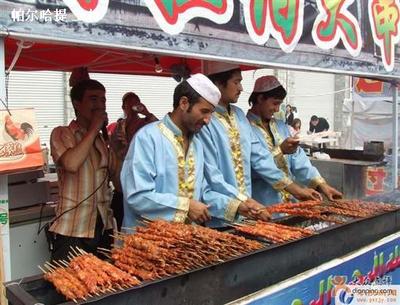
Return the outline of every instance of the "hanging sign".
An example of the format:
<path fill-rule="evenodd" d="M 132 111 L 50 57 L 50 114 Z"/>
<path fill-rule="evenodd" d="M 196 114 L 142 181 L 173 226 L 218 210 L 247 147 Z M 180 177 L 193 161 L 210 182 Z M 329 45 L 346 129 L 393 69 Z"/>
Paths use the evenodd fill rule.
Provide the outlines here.
<path fill-rule="evenodd" d="M 8 111 L 4 110 L 0 110 L 0 174 L 3 174 L 28 169 L 40 168 L 43 164 L 43 157 L 39 138 L 37 128 L 34 110 L 33 108 L 28 108 L 26 109 L 16 109 Z M 0 214 L 0 222 L 5 221 Z"/>

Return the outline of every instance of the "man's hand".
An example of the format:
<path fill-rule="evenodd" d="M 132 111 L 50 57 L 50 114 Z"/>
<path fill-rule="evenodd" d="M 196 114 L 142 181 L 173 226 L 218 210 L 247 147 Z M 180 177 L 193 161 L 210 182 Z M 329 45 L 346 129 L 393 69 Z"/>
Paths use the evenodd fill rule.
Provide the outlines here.
<path fill-rule="evenodd" d="M 267 211 L 263 205 L 251 198 L 248 198 L 246 201 L 241 203 L 238 208 L 238 212 L 239 214 L 249 218 L 262 220 L 264 221 L 268 221 L 271 217 L 271 216 L 268 211 Z"/>
<path fill-rule="evenodd" d="M 153 116 L 155 115 L 151 113 L 144 104 L 141 103 L 136 106 L 134 111 L 140 114 L 145 116 L 147 120 L 150 120 L 150 122 L 153 122 L 158 120 L 157 117 Z"/>
<path fill-rule="evenodd" d="M 145 105 L 143 105 L 143 109 L 140 113 L 145 116 L 147 117 L 148 116 L 152 114 L 148 111 L 148 110 Z"/>
<path fill-rule="evenodd" d="M 138 113 L 146 116 L 150 114 L 150 113 L 144 104 L 141 103 L 137 104 L 137 105 L 133 107 L 135 112 L 137 112 Z"/>
<path fill-rule="evenodd" d="M 285 190 L 292 194 L 295 198 L 302 201 L 307 200 L 313 200 L 322 201 L 322 197 L 320 193 L 313 189 L 309 188 L 303 188 L 296 184 L 297 183 L 293 183 L 288 186 Z"/>
<path fill-rule="evenodd" d="M 192 199 L 191 201 L 190 199 L 189 207 L 188 216 L 191 221 L 198 223 L 204 223 L 212 219 L 208 210 L 208 206 L 203 203 L 200 202 Z"/>
<path fill-rule="evenodd" d="M 93 111 L 92 112 L 92 121 L 91 119 L 89 130 L 91 130 L 97 133 L 97 131 L 98 133 L 105 124 L 106 126 L 108 122 L 108 118 L 107 114 L 104 109 L 98 109 Z"/>
<path fill-rule="evenodd" d="M 328 200 L 332 201 L 340 199 L 342 199 L 344 195 L 337 190 L 326 183 L 323 183 L 318 186 L 319 191 L 323 193 L 328 199 Z"/>
<path fill-rule="evenodd" d="M 298 147 L 300 140 L 297 138 L 291 137 L 287 137 L 280 145 L 280 149 L 282 150 L 283 154 L 291 154 L 295 153 Z"/>

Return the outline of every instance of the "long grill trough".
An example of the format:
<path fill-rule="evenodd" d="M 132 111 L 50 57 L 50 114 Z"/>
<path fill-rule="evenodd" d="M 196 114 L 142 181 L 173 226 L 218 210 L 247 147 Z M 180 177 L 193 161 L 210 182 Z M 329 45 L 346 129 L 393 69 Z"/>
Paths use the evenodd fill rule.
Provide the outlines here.
<path fill-rule="evenodd" d="M 345 222 L 335 224 L 330 222 L 297 216 L 292 216 L 278 219 L 275 222 L 292 226 L 306 227 L 316 231 L 313 235 L 282 243 L 273 243 L 263 238 L 246 235 L 262 242 L 262 248 L 253 252 L 245 254 L 211 265 L 153 281 L 144 281 L 140 285 L 113 292 L 108 292 L 82 300 L 78 300 L 79 304 L 113 305 L 126 304 L 164 304 L 168 305 L 191 304 L 224 304 L 284 280 L 333 259 L 372 243 L 386 236 L 399 231 L 400 227 L 400 212 L 397 208 L 374 216 L 358 218 L 341 215 L 338 222 Z M 43 304 L 49 305 L 64 304 L 76 304 L 72 301 L 67 302 L 65 298 L 54 289 L 53 285 L 43 279 L 43 275 L 40 275 L 6 283 L 6 294 L 10 304 L 14 305 Z M 249 221 L 238 226 L 255 224 Z M 235 232 L 232 227 L 228 232 Z"/>

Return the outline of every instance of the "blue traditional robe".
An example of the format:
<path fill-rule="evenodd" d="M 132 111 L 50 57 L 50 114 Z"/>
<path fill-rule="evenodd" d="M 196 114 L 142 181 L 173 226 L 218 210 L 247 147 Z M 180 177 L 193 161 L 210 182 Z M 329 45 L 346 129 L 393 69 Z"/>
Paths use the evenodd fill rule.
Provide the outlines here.
<path fill-rule="evenodd" d="M 294 154 L 283 155 L 279 146 L 286 138 L 290 137 L 290 132 L 285 122 L 281 120 L 271 119 L 269 124 L 271 135 L 263 125 L 260 117 L 249 111 L 247 117 L 251 124 L 254 133 L 263 147 L 271 152 L 274 158 L 276 164 L 286 175 L 300 184 L 314 188 L 325 181 L 320 175 L 317 169 L 313 166 L 302 148 L 300 146 Z M 274 188 L 260 176 L 255 171 L 252 176 L 253 194 L 253 198 L 266 205 L 283 201 L 286 201 L 290 199 L 286 192 L 278 191 Z"/>
<path fill-rule="evenodd" d="M 210 209 L 212 216 L 230 221 L 235 220 L 237 209 L 240 203 L 252 196 L 252 192 L 251 171 L 257 172 L 266 181 L 279 190 L 283 189 L 292 182 L 276 166 L 272 156 L 268 150 L 260 144 L 258 138 L 254 135 L 250 124 L 242 110 L 236 106 L 230 105 L 230 112 L 225 108 L 218 105 L 212 117 L 211 122 L 200 131 L 199 135 L 203 144 L 205 163 L 205 173 L 207 184 L 203 197 L 203 201 L 210 205 Z"/>
<path fill-rule="evenodd" d="M 124 197 L 124 218 L 123 225 L 127 227 L 136 226 L 138 222 L 138 215 L 151 219 L 161 218 L 169 221 L 182 222 L 187 221 L 190 199 L 200 200 L 204 181 L 204 162 L 202 145 L 195 135 L 191 140 L 186 157 L 184 152 L 182 132 L 172 121 L 167 114 L 162 121 L 149 124 L 139 130 L 131 143 L 121 171 L 121 181 Z"/>

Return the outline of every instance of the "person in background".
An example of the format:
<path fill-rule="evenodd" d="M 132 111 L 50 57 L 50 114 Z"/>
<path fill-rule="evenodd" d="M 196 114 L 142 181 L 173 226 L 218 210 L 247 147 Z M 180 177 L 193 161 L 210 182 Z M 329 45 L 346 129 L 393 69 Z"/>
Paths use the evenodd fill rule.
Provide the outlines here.
<path fill-rule="evenodd" d="M 272 154 L 276 165 L 285 175 L 291 179 L 318 191 L 324 194 L 329 200 L 340 199 L 343 195 L 325 182 L 317 170 L 312 164 L 301 147 L 297 147 L 299 143 L 298 139 L 291 137 L 287 126 L 284 121 L 275 119 L 274 114 L 279 108 L 287 94 L 286 91 L 275 76 L 263 76 L 256 80 L 253 91 L 249 98 L 249 103 L 251 107 L 247 115 L 253 130 L 262 147 L 269 150 Z M 287 191 L 276 189 L 267 181 L 254 172 L 252 176 L 253 194 L 254 199 L 266 205 L 283 201 L 288 202 L 293 199 Z"/>
<path fill-rule="evenodd" d="M 315 115 L 313 115 L 310 120 L 309 133 L 317 133 L 325 131 L 328 131 L 330 126 L 329 125 L 329 124 L 325 118 L 319 117 Z"/>
<path fill-rule="evenodd" d="M 293 138 L 294 137 L 299 134 L 300 134 L 301 130 L 301 120 L 297 118 L 295 118 L 292 123 L 289 127 L 290 134 Z"/>
<path fill-rule="evenodd" d="M 175 87 L 173 99 L 173 111 L 169 113 L 159 122 L 154 122 L 140 129 L 131 143 L 121 171 L 121 179 L 124 198 L 124 217 L 123 226 L 130 227 L 138 225 L 139 215 L 152 219 L 160 218 L 168 221 L 205 223 L 210 217 L 207 205 L 201 202 L 204 185 L 204 168 L 203 147 L 197 136 L 198 132 L 210 121 L 211 115 L 219 101 L 220 93 L 217 87 L 203 74 L 195 74 Z"/>
<path fill-rule="evenodd" d="M 243 88 L 241 84 L 242 79 L 240 67 L 223 63 L 211 63 L 208 67 L 208 76 L 221 91 L 221 98 L 210 123 L 202 129 L 199 135 L 204 147 L 205 165 L 205 173 L 208 184 L 203 196 L 204 202 L 210 205 L 210 210 L 214 220 L 207 225 L 214 227 L 225 226 L 218 220 L 234 221 L 239 214 L 245 216 L 264 220 L 268 220 L 270 216 L 262 204 L 252 198 L 251 171 L 255 172 L 278 190 L 286 190 L 292 193 L 299 199 L 320 199 L 319 194 L 313 190 L 303 189 L 286 176 L 276 166 L 270 152 L 261 146 L 259 141 L 254 135 L 250 124 L 242 110 L 233 104 L 237 102 Z"/>
<path fill-rule="evenodd" d="M 135 93 L 131 92 L 126 92 L 122 98 L 122 107 L 124 114 L 125 118 L 117 121 L 117 125 L 115 129 L 115 134 L 120 138 L 121 134 L 123 136 L 122 141 L 126 140 L 128 145 L 135 134 L 138 130 L 147 124 L 159 120 L 156 116 L 149 112 L 145 105 L 141 102 L 139 97 Z M 145 116 L 140 118 L 140 115 Z"/>
<path fill-rule="evenodd" d="M 109 186 L 109 178 L 116 182 L 118 178 L 116 174 L 117 160 L 109 150 L 101 132 L 107 124 L 105 88 L 101 83 L 95 80 L 87 79 L 80 82 L 75 82 L 70 94 L 76 117 L 68 126 L 59 126 L 52 131 L 50 141 L 52 157 L 56 166 L 59 186 L 59 202 L 56 208 L 56 215 L 48 231 L 55 233 L 52 244 L 52 260 L 66 259 L 72 247 L 78 247 L 86 251 L 97 254 L 97 247 L 109 248 L 112 242 L 113 214 L 110 208 L 111 198 L 111 190 Z"/>
<path fill-rule="evenodd" d="M 288 125 L 292 125 L 294 118 L 293 109 L 291 105 L 289 104 L 287 105 L 286 106 L 285 119 L 285 123 Z"/>
<path fill-rule="evenodd" d="M 117 121 L 110 135 L 110 147 L 115 153 L 117 157 L 122 163 L 125 158 L 130 142 L 138 130 L 144 126 L 150 123 L 158 120 L 156 116 L 149 112 L 145 105 L 140 100 L 136 94 L 132 92 L 126 92 L 122 98 L 122 107 L 124 114 L 124 118 Z M 123 196 L 121 186 L 118 182 L 114 187 L 113 199 L 111 205 L 117 224 L 118 231 L 121 229 L 124 214 L 123 205 Z M 144 115 L 143 119 L 138 115 Z"/>

